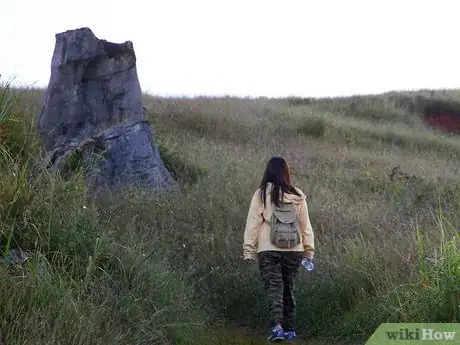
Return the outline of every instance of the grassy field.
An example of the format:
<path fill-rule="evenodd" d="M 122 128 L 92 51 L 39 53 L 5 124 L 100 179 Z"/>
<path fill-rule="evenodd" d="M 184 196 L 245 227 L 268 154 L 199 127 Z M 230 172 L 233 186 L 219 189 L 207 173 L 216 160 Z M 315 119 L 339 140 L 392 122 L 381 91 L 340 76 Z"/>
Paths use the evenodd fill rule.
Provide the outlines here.
<path fill-rule="evenodd" d="M 297 185 L 307 194 L 311 219 L 316 238 L 316 273 L 301 272 L 296 287 L 299 341 L 314 345 L 363 344 L 381 322 L 460 322 L 459 194 L 460 142 L 458 138 L 429 130 L 411 110 L 411 93 L 399 93 L 338 99 L 309 100 L 295 103 L 286 99 L 250 99 L 222 98 L 168 99 L 145 95 L 144 101 L 164 162 L 181 184 L 181 193 L 162 193 L 153 199 L 136 190 L 102 200 L 92 200 L 84 184 L 84 171 L 78 169 L 65 178 L 47 168 L 34 123 L 40 111 L 43 90 L 33 89 L 10 90 L 4 85 L 0 90 L 0 256 L 20 247 L 31 257 L 22 265 L 0 266 L 0 344 L 201 344 L 265 344 L 267 320 L 262 288 L 257 268 L 241 262 L 244 225 L 251 196 L 260 181 L 267 160 L 273 155 L 282 155 L 290 162 Z M 449 100 L 460 99 L 457 91 L 424 92 L 431 97 Z"/>

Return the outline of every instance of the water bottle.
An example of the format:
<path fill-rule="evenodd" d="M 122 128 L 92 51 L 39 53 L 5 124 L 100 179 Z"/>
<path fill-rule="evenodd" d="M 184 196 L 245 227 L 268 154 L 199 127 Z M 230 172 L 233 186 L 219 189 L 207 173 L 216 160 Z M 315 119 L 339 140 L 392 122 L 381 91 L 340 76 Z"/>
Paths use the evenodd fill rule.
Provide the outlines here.
<path fill-rule="evenodd" d="M 303 258 L 301 263 L 304 268 L 308 271 L 313 271 L 314 267 L 314 266 L 313 262 L 309 259 L 307 258 Z"/>

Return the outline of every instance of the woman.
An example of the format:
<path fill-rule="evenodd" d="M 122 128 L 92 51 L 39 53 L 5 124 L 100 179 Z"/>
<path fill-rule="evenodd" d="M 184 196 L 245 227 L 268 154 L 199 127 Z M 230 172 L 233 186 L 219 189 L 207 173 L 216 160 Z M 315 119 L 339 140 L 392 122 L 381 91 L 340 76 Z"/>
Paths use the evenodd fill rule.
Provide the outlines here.
<path fill-rule="evenodd" d="M 245 261 L 254 262 L 258 258 L 259 268 L 268 301 L 269 322 L 271 334 L 267 340 L 274 341 L 293 340 L 295 336 L 295 316 L 296 306 L 293 292 L 295 279 L 303 257 L 313 261 L 314 250 L 314 236 L 309 217 L 305 194 L 291 184 L 291 174 L 287 163 L 282 157 L 272 157 L 266 167 L 263 178 L 259 187 L 252 197 L 247 218 L 244 236 L 243 255 Z M 298 242 L 289 248 L 276 246 L 272 240 L 270 233 L 270 221 L 275 207 L 279 206 L 280 202 L 293 204 L 298 218 Z"/>

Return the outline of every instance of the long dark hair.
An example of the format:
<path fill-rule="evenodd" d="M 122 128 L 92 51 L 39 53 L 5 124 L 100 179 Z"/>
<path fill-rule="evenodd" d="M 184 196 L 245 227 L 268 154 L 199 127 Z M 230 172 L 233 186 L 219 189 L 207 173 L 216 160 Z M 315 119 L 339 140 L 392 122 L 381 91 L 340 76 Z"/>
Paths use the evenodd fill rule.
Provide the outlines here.
<path fill-rule="evenodd" d="M 272 157 L 268 162 L 261 182 L 259 186 L 261 190 L 261 195 L 260 195 L 265 207 L 266 197 L 266 192 L 268 183 L 272 183 L 273 187 L 271 191 L 271 201 L 277 206 L 279 206 L 279 202 L 284 197 L 284 193 L 293 194 L 300 196 L 300 195 L 297 191 L 292 184 L 291 179 L 291 173 L 288 164 L 284 158 L 280 157 Z"/>

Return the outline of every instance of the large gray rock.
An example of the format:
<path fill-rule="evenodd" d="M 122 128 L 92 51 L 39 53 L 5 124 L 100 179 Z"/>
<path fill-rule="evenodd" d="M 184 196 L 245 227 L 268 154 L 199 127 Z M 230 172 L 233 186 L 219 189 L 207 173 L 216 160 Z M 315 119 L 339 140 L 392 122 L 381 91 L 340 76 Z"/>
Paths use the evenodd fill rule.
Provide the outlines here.
<path fill-rule="evenodd" d="M 50 154 L 52 165 L 62 169 L 77 152 L 87 163 L 89 154 L 93 154 L 95 146 L 99 155 L 91 171 L 89 181 L 100 190 L 109 187 L 133 185 L 162 189 L 177 185 L 162 162 L 149 124 L 146 119 L 142 102 L 142 94 L 136 67 L 136 58 L 132 43 L 128 41 L 121 44 L 117 44 L 98 39 L 89 28 L 70 30 L 56 35 L 56 43 L 51 65 L 51 75 L 46 94 L 44 105 L 37 124 L 37 128 L 43 139 L 45 147 Z"/>

